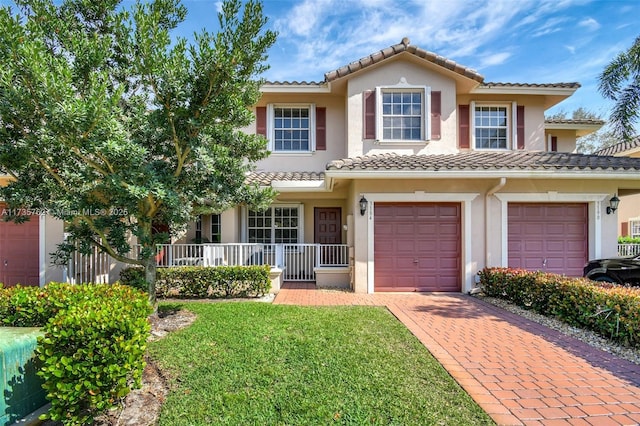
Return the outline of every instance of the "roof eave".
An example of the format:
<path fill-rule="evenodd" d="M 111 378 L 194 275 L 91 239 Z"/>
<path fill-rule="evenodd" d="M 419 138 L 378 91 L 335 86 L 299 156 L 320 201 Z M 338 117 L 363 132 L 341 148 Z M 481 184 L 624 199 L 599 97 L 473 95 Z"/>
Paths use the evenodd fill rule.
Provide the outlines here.
<path fill-rule="evenodd" d="M 604 125 L 604 122 L 600 124 L 581 124 L 559 123 L 545 123 L 545 130 L 573 130 L 576 132 L 576 136 L 581 137 L 597 131 Z"/>
<path fill-rule="evenodd" d="M 315 180 L 311 181 L 307 180 L 303 181 L 286 181 L 272 180 L 271 183 L 271 187 L 279 192 L 326 192 L 330 191 L 327 180 Z"/>
<path fill-rule="evenodd" d="M 479 85 L 470 92 L 474 94 L 518 94 L 525 95 L 564 96 L 568 97 L 574 94 L 579 87 L 551 87 L 547 86 L 541 87 L 519 86 L 493 86 Z"/>
<path fill-rule="evenodd" d="M 269 83 L 261 85 L 260 90 L 263 93 L 331 93 L 331 83 L 314 84 L 294 83 L 289 84 L 287 83 Z"/>
<path fill-rule="evenodd" d="M 326 176 L 334 179 L 338 178 L 357 179 L 421 179 L 425 178 L 436 179 L 450 179 L 454 178 L 463 179 L 501 178 L 544 179 L 588 179 L 592 180 L 603 179 L 637 180 L 638 170 L 631 170 L 623 172 L 607 169 L 596 170 L 588 168 L 577 170 L 554 170 L 554 166 L 537 170 L 511 170 L 507 169 L 485 170 L 385 170 L 341 170 L 329 169 L 325 171 Z"/>

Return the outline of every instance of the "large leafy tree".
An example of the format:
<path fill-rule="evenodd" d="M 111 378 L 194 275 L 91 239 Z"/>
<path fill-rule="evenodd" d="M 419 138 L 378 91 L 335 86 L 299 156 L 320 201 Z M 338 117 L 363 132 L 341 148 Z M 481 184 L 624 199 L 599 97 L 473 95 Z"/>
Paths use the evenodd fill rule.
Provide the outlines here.
<path fill-rule="evenodd" d="M 202 30 L 190 42 L 171 33 L 186 17 L 186 8 L 177 0 L 140 1 L 127 11 L 117 0 L 66 0 L 57 6 L 52 0 L 15 0 L 15 8 L 0 8 L 0 170 L 15 178 L 10 185 L 0 190 L 0 197 L 11 206 L 42 210 L 64 221 L 70 238 L 58 248 L 58 260 L 62 262 L 75 247 L 85 250 L 94 245 L 120 261 L 145 266 L 151 301 L 155 303 L 155 246 L 169 235 L 152 231 L 156 224 L 167 224 L 173 234 L 182 231 L 196 214 L 244 203 L 259 209 L 271 202 L 273 192 L 245 184 L 245 175 L 255 161 L 268 155 L 264 138 L 239 131 L 253 121 L 252 106 L 259 98 L 259 76 L 266 68 L 266 52 L 275 40 L 275 34 L 266 29 L 261 3 L 251 0 L 243 6 L 239 0 L 226 0 L 218 17 L 220 30 L 215 34 Z M 130 236 L 135 236 L 142 249 L 139 255 L 130 257 Z M 13 220 L 25 220 L 18 209 Z"/>
<path fill-rule="evenodd" d="M 599 76 L 599 89 L 602 94 L 615 102 L 610 119 L 616 135 L 628 140 L 636 134 L 634 127 L 640 115 L 640 37 L 638 37 L 629 49 L 621 53 L 611 61 Z"/>

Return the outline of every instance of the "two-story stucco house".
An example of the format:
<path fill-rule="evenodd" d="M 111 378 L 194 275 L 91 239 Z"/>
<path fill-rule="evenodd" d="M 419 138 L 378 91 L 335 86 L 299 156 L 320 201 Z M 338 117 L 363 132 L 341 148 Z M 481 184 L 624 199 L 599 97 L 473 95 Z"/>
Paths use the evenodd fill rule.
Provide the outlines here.
<path fill-rule="evenodd" d="M 320 285 L 339 285 L 360 293 L 386 291 L 440 291 L 465 292 L 473 289 L 477 272 L 485 266 L 511 266 L 580 276 L 587 259 L 616 255 L 617 213 L 607 214 L 610 199 L 619 192 L 640 192 L 640 159 L 574 154 L 576 137 L 597 130 L 603 122 L 584 120 L 545 121 L 544 112 L 572 95 L 580 86 L 576 83 L 531 84 L 487 82 L 478 72 L 403 41 L 326 74 L 321 82 L 267 82 L 262 88 L 262 96 L 255 108 L 256 123 L 245 131 L 266 135 L 271 153 L 247 179 L 275 188 L 280 194 L 270 208 L 262 213 L 240 207 L 215 215 L 203 216 L 179 242 L 185 251 L 165 257 L 172 264 L 268 263 L 283 271 L 282 280 L 315 280 Z M 209 241 L 197 251 L 190 245 L 195 241 Z M 238 254 L 243 247 L 251 247 L 251 256 Z"/>

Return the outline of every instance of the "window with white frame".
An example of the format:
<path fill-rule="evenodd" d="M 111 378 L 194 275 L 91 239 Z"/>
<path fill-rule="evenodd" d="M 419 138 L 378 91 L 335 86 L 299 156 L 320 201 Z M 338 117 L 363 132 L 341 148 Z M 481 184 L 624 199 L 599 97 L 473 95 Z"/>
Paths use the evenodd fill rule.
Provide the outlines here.
<path fill-rule="evenodd" d="M 315 107 L 313 104 L 293 105 L 286 105 L 272 104 L 268 106 L 268 129 L 269 149 L 274 152 L 309 152 L 315 150 Z"/>
<path fill-rule="evenodd" d="M 629 222 L 629 226 L 630 236 L 633 238 L 639 238 L 640 236 L 640 219 L 630 219 Z"/>
<path fill-rule="evenodd" d="M 247 216 L 247 235 L 249 243 L 274 244 L 293 244 L 302 241 L 302 217 L 301 206 L 273 206 L 263 211 L 257 211 L 249 210 Z"/>
<path fill-rule="evenodd" d="M 514 146 L 518 137 L 515 124 L 517 120 L 517 112 L 518 108 L 516 102 L 492 103 L 477 103 L 472 101 L 470 104 L 471 108 L 471 134 L 474 149 L 485 150 L 500 150 L 515 149 Z"/>
<path fill-rule="evenodd" d="M 474 113 L 475 149 L 509 149 L 509 108 L 506 106 L 494 106 L 476 105 Z"/>
<path fill-rule="evenodd" d="M 381 136 L 380 141 L 403 141 L 416 142 L 430 139 L 430 114 L 426 113 L 430 110 L 430 88 L 422 86 L 411 86 L 404 83 L 394 86 L 377 87 L 376 92 L 376 103 L 378 110 L 377 130 L 376 134 Z"/>

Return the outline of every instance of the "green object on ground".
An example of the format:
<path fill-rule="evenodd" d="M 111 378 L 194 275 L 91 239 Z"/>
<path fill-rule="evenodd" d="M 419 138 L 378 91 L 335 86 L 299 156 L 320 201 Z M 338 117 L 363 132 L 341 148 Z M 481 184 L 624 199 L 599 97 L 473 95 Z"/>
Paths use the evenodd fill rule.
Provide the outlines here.
<path fill-rule="evenodd" d="M 41 362 L 36 357 L 34 352 L 37 345 L 37 338 L 44 334 L 39 328 L 31 327 L 0 327 L 0 382 L 2 397 L 0 401 L 0 425 L 5 426 L 11 424 L 43 406 L 47 403 L 46 394 L 42 386 L 42 379 L 36 375 Z"/>
<path fill-rule="evenodd" d="M 186 303 L 160 304 L 160 309 L 187 309 L 197 314 L 197 320 L 186 329 L 174 332 L 149 345 L 150 354 L 169 379 L 170 392 L 164 403 L 158 424 L 162 426 L 225 425 L 317 425 L 340 424 L 367 425 L 494 425 L 493 421 L 454 380 L 419 341 L 386 308 L 353 306 L 327 307 L 298 307 L 251 302 L 229 303 Z"/>

